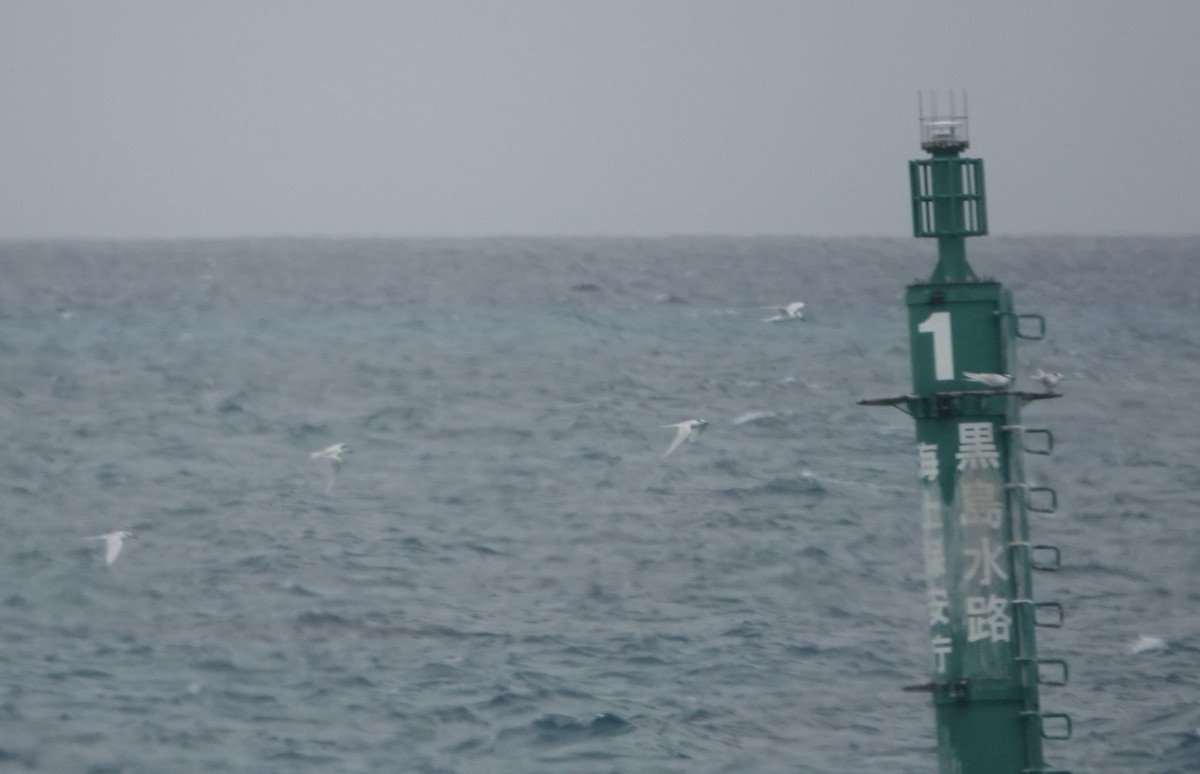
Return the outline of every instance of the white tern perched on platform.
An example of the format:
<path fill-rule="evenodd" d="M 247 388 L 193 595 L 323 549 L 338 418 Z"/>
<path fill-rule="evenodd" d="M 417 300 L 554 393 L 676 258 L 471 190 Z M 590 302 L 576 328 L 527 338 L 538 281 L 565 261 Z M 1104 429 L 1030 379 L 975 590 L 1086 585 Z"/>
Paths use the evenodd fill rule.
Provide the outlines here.
<path fill-rule="evenodd" d="M 685 441 L 694 442 L 704 430 L 708 423 L 706 421 L 698 419 L 692 419 L 677 423 L 662 426 L 677 428 L 676 434 L 671 444 L 663 455 L 664 458 L 669 455 Z"/>
<path fill-rule="evenodd" d="M 967 372 L 963 371 L 963 375 L 966 379 L 998 389 L 1009 386 L 1013 382 L 1012 376 L 1005 374 Z"/>
<path fill-rule="evenodd" d="M 1061 373 L 1055 372 L 1047 372 L 1039 369 L 1031 375 L 1033 379 L 1037 381 L 1043 385 L 1047 391 L 1053 391 L 1059 384 L 1065 380 L 1065 376 Z"/>

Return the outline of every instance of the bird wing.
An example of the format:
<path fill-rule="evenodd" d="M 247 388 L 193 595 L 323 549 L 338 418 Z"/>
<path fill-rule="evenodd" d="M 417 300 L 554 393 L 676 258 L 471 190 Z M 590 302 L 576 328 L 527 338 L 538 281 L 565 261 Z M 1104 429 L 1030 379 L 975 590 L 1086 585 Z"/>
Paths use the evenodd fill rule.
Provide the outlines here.
<path fill-rule="evenodd" d="M 121 552 L 123 545 L 123 537 L 119 535 L 111 535 L 105 536 L 106 544 L 106 563 L 111 565 Z"/>
<path fill-rule="evenodd" d="M 310 453 L 310 459 L 315 460 L 329 460 L 334 459 L 340 454 L 340 445 L 335 445 Z"/>
<path fill-rule="evenodd" d="M 805 306 L 805 302 L 795 302 L 787 305 L 786 311 L 789 315 L 794 316 L 800 312 Z"/>
<path fill-rule="evenodd" d="M 671 444 L 663 455 L 664 458 L 669 455 L 681 445 L 690 435 L 692 431 L 687 423 L 680 423 L 676 425 L 668 425 L 665 427 L 677 427 L 677 432 Z"/>

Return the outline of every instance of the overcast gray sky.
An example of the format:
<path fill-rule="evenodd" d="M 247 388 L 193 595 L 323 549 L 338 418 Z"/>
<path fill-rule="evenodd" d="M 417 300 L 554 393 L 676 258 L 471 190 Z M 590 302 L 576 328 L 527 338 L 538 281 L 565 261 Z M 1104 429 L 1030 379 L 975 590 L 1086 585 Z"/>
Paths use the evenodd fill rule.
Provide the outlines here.
<path fill-rule="evenodd" d="M 920 156 L 916 91 L 968 90 L 973 155 L 985 158 L 991 230 L 995 234 L 1172 234 L 1200 232 L 1200 3 L 1195 0 L 817 1 L 725 0 L 466 0 L 319 2 L 299 0 L 0 0 L 0 237 L 215 237 L 277 235 L 379 236 L 768 234 L 911 235 L 906 162 Z"/>

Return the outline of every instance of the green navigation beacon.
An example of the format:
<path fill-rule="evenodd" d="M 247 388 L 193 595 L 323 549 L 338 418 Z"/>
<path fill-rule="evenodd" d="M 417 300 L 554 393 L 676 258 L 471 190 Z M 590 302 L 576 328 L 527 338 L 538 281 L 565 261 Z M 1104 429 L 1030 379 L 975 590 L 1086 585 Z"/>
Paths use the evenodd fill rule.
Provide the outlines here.
<path fill-rule="evenodd" d="M 859 401 L 864 405 L 894 405 L 914 417 L 932 671 L 929 683 L 908 688 L 932 693 L 941 774 L 1063 774 L 1044 765 L 1043 739 L 1069 739 L 1072 729 L 1069 715 L 1041 710 L 1039 686 L 1067 684 L 1067 662 L 1037 657 L 1034 627 L 1061 627 L 1064 609 L 1056 602 L 1034 602 L 1032 584 L 1033 570 L 1057 571 L 1061 555 L 1057 547 L 1030 542 L 1029 513 L 1053 513 L 1058 500 L 1053 490 L 1025 484 L 1023 455 L 1051 453 L 1054 439 L 1049 431 L 1024 426 L 1019 409 L 1033 401 L 1061 396 L 1051 391 L 1026 392 L 1016 388 L 1016 339 L 1042 339 L 1046 327 L 1041 315 L 1015 313 L 1011 293 L 998 282 L 977 277 L 966 260 L 965 238 L 987 234 L 983 161 L 960 156 L 969 146 L 965 94 L 962 108 L 926 116 L 923 103 L 919 112 L 921 145 L 930 157 L 909 162 L 914 236 L 938 239 L 938 263 L 928 281 L 911 284 L 906 291 L 913 391 L 907 396 Z"/>

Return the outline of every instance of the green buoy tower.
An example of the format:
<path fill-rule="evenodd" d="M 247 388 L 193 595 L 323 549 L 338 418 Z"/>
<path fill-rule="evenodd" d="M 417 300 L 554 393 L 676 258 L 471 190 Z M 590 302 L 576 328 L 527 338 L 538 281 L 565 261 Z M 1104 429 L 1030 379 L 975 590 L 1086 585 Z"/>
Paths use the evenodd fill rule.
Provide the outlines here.
<path fill-rule="evenodd" d="M 1027 391 L 1017 388 L 1016 340 L 1044 338 L 1046 324 L 1040 314 L 1016 314 L 1011 293 L 996 281 L 978 278 L 966 260 L 966 238 L 987 235 L 983 161 L 961 155 L 969 146 L 965 94 L 962 107 L 939 115 L 935 101 L 931 116 L 919 109 L 921 146 L 930 156 L 909 163 L 914 236 L 938 240 L 938 262 L 929 280 L 909 285 L 906 293 L 913 393 L 899 397 L 862 400 L 863 405 L 894 405 L 914 417 L 931 659 L 931 680 L 906 690 L 931 692 L 936 725 L 940 774 L 1068 774 L 1045 766 L 1042 740 L 1070 738 L 1072 722 L 1067 714 L 1042 710 L 1040 688 L 1067 684 L 1067 662 L 1037 656 L 1035 629 L 1063 625 L 1063 607 L 1056 602 L 1034 600 L 1033 572 L 1058 570 L 1061 553 L 1055 546 L 1035 544 L 1030 538 L 1030 514 L 1054 512 L 1058 501 L 1054 490 L 1025 484 L 1024 455 L 1049 453 L 1054 449 L 1051 431 L 1024 425 L 1019 412 L 1028 403 L 1061 396 L 1049 388 Z"/>

